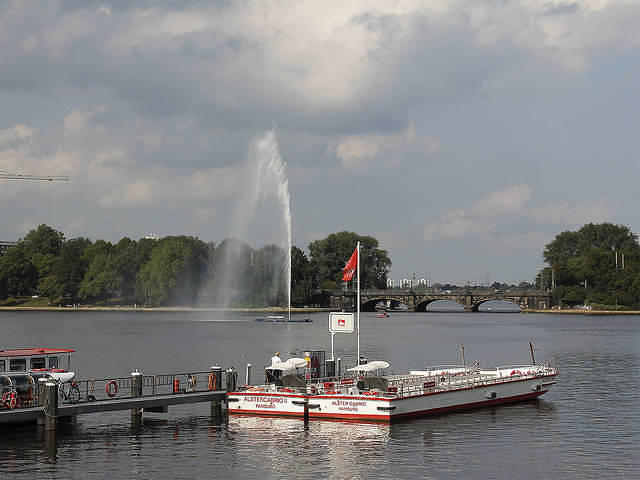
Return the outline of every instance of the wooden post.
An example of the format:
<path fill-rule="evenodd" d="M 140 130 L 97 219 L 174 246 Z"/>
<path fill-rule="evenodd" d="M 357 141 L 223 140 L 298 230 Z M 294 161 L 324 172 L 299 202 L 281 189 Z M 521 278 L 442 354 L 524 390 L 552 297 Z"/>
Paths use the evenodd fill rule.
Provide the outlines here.
<path fill-rule="evenodd" d="M 37 390 L 37 406 L 43 407 L 44 403 L 45 393 L 45 386 L 49 379 L 43 377 L 38 379 Z M 37 424 L 44 426 L 45 424 L 45 414 L 37 418 Z"/>
<path fill-rule="evenodd" d="M 214 391 L 218 391 L 222 390 L 222 368 L 219 366 L 212 366 L 210 374 L 212 381 L 210 386 L 210 390 Z M 211 400 L 211 414 L 213 418 L 219 419 L 222 415 L 222 402 L 219 400 Z"/>
<path fill-rule="evenodd" d="M 131 396 L 134 398 L 142 396 L 142 373 L 137 370 L 131 373 Z M 137 424 L 141 423 L 142 419 L 142 408 L 131 408 L 131 420 L 132 424 Z"/>
<path fill-rule="evenodd" d="M 45 430 L 55 430 L 56 428 L 58 413 L 58 384 L 50 380 L 49 379 L 45 384 L 43 406 L 45 421 Z"/>

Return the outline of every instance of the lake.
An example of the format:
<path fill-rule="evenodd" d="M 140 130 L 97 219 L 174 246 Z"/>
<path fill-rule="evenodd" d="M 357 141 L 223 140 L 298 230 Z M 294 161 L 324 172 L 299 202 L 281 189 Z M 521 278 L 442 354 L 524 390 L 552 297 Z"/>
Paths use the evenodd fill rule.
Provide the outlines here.
<path fill-rule="evenodd" d="M 0 478 L 91 479 L 315 478 L 395 479 L 400 478 L 563 478 L 640 478 L 640 323 L 640 316 L 611 316 L 493 313 L 391 313 L 390 318 L 377 318 L 374 312 L 361 314 L 361 350 L 369 360 L 388 360 L 393 372 L 435 364 L 461 363 L 461 347 L 464 343 L 466 361 L 482 360 L 485 366 L 530 362 L 529 341 L 533 342 L 538 363 L 552 356 L 561 373 L 555 386 L 538 400 L 408 421 L 391 425 L 321 421 L 304 422 L 300 419 L 233 417 L 219 423 L 210 417 L 208 404 L 171 407 L 168 414 L 145 414 L 142 426 L 131 426 L 129 411 L 80 416 L 75 425 L 62 425 L 52 436 L 31 426 L 0 430 Z M 256 314 L 211 312 L 10 312 L 0 312 L 0 348 L 35 346 L 75 348 L 72 366 L 80 379 L 127 376 L 136 368 L 146 374 L 208 370 L 211 365 L 237 368 L 242 383 L 247 362 L 253 364 L 255 381 L 262 379 L 262 368 L 277 350 L 285 360 L 291 352 L 323 348 L 331 355 L 327 313 L 312 313 L 313 323 L 256 323 Z M 356 335 L 335 335 L 336 356 L 352 364 Z"/>

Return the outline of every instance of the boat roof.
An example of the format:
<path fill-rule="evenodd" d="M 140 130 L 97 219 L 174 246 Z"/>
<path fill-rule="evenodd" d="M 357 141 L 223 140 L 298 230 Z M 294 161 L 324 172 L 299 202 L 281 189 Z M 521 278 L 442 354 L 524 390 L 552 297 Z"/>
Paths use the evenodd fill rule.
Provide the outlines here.
<path fill-rule="evenodd" d="M 71 353 L 76 351 L 72 349 L 48 348 L 37 348 L 24 348 L 18 349 L 4 350 L 0 349 L 0 357 L 13 357 L 28 356 L 43 355 L 58 354 Z"/>

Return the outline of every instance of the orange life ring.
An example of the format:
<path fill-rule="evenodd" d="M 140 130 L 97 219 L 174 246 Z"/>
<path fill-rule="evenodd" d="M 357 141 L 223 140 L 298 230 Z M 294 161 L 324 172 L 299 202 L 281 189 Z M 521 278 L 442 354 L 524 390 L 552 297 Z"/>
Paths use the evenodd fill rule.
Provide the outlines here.
<path fill-rule="evenodd" d="M 517 375 L 523 375 L 521 371 L 519 370 L 513 370 L 510 375 L 512 376 Z"/>
<path fill-rule="evenodd" d="M 117 395 L 118 391 L 118 384 L 116 380 L 111 380 L 106 384 L 105 388 L 106 394 L 111 398 L 115 397 Z"/>

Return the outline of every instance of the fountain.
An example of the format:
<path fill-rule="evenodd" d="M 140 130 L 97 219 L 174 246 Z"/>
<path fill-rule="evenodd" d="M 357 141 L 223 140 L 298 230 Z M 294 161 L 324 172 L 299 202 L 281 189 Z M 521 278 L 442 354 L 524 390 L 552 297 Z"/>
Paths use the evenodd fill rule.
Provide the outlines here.
<path fill-rule="evenodd" d="M 271 130 L 251 142 L 248 155 L 246 181 L 242 186 L 243 194 L 234 214 L 231 237 L 238 239 L 258 239 L 275 245 L 285 250 L 284 268 L 274 268 L 274 285 L 277 290 L 283 279 L 280 272 L 285 276 L 288 312 L 290 320 L 291 310 L 291 222 L 290 199 L 284 161 L 279 153 L 275 131 Z M 232 247 L 225 254 L 221 266 L 221 273 L 227 285 L 236 284 L 237 259 L 240 255 L 237 248 Z M 219 303 L 228 307 L 231 298 L 219 298 Z M 218 293 L 220 297 L 225 297 L 225 294 Z"/>

